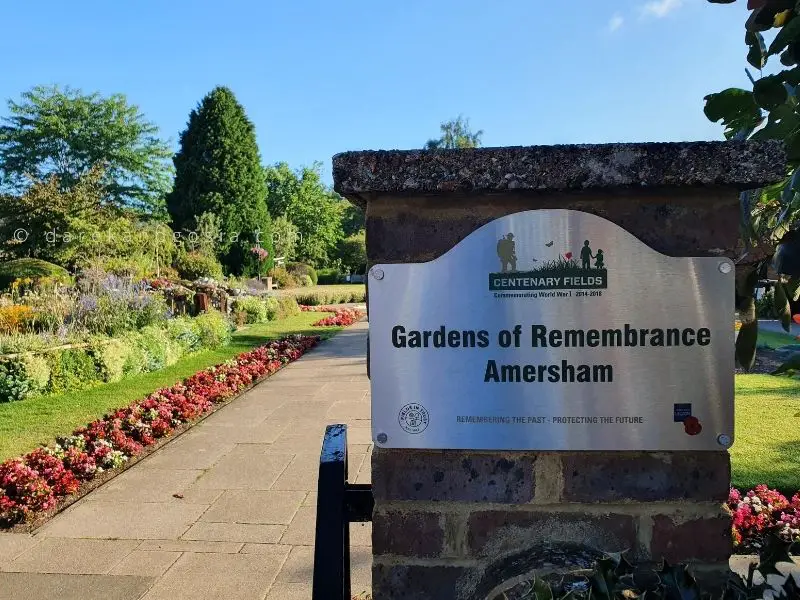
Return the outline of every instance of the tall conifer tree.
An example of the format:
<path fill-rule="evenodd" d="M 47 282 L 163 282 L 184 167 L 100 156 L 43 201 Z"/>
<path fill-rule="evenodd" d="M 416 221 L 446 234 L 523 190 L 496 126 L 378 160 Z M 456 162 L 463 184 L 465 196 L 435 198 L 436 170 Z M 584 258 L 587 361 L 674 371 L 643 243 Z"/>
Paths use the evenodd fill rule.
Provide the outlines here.
<path fill-rule="evenodd" d="M 257 259 L 250 249 L 256 244 L 269 252 L 268 267 L 273 257 L 271 226 L 267 203 L 267 187 L 256 141 L 254 127 L 231 90 L 225 87 L 215 87 L 191 113 L 186 130 L 181 133 L 180 149 L 173 159 L 176 172 L 174 188 L 166 200 L 174 230 L 194 230 L 201 215 L 210 212 L 219 216 L 221 235 L 217 243 L 217 255 L 229 271 L 238 274 L 249 272 Z"/>

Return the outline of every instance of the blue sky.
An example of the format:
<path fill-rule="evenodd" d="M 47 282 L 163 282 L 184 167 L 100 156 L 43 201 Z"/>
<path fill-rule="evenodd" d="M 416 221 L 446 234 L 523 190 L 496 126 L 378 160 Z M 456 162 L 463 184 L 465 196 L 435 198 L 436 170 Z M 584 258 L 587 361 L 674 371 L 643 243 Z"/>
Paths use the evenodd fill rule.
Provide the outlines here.
<path fill-rule="evenodd" d="M 40 0 L 35 3 L 7 2 L 0 13 L 6 26 L 0 40 L 0 99 L 16 98 L 32 85 L 57 83 L 108 94 L 121 91 L 161 128 L 162 136 L 175 145 L 191 110 L 214 85 L 229 85 L 254 121 L 264 163 L 285 161 L 294 167 L 323 160 L 325 180 L 330 181 L 330 157 L 344 150 L 414 148 L 437 135 L 439 123 L 463 113 L 475 128 L 483 129 L 485 146 L 628 141 L 669 141 L 722 138 L 722 128 L 705 120 L 702 110 L 704 95 L 732 86 L 747 87 L 743 23 L 747 15 L 745 0 L 729 5 L 710 4 L 705 0 L 577 0 L 567 3 L 538 0 L 406 0 L 399 2 L 344 0 L 340 2 L 253 0 L 138 0 L 131 2 Z"/>

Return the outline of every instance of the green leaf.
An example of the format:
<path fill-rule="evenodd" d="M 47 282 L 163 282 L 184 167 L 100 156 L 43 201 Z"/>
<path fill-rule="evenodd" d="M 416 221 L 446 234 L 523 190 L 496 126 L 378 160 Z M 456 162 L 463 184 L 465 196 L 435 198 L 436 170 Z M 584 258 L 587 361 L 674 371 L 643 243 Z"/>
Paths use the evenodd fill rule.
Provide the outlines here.
<path fill-rule="evenodd" d="M 773 308 L 781 323 L 783 328 L 787 333 L 791 333 L 791 311 L 786 290 L 783 283 L 779 278 L 775 286 L 775 290 L 773 296 Z"/>
<path fill-rule="evenodd" d="M 766 65 L 768 58 L 766 45 L 763 36 L 758 32 L 753 32 L 747 31 L 745 37 L 745 42 L 749 47 L 747 58 L 748 63 L 760 70 Z"/>
<path fill-rule="evenodd" d="M 785 66 L 792 66 L 798 63 L 797 58 L 795 54 L 795 49 L 797 48 L 797 44 L 793 43 L 782 53 L 779 60 Z"/>
<path fill-rule="evenodd" d="M 786 285 L 787 296 L 791 298 L 793 302 L 797 302 L 800 298 L 800 277 L 794 276 L 789 278 L 788 282 L 784 285 Z"/>
<path fill-rule="evenodd" d="M 794 230 L 790 230 L 784 235 L 776 246 L 775 252 L 773 256 L 773 268 L 780 274 L 792 276 L 800 276 L 800 231 Z"/>
<path fill-rule="evenodd" d="M 756 103 L 753 92 L 738 88 L 731 88 L 706 96 L 704 112 L 709 120 L 715 122 L 721 120 L 726 129 L 725 136 L 729 139 L 741 131 L 750 132 L 763 122 L 762 112 Z"/>
<path fill-rule="evenodd" d="M 753 367 L 755 360 L 756 349 L 758 334 L 758 322 L 756 319 L 746 322 L 743 321 L 736 339 L 735 348 L 735 355 L 737 361 L 745 371 L 749 371 Z M 752 306 L 752 311 L 755 312 L 755 303 L 751 298 Z"/>
<path fill-rule="evenodd" d="M 746 113 L 760 116 L 760 112 L 751 91 L 746 90 L 739 88 L 729 88 L 720 92 L 708 95 L 704 99 L 706 103 L 704 109 L 704 111 L 708 119 L 714 122 L 721 120 L 730 119 L 742 113 Z"/>
<path fill-rule="evenodd" d="M 767 537 L 767 541 L 759 553 L 759 563 L 757 569 L 765 579 L 770 574 L 781 575 L 780 571 L 775 566 L 780 563 L 792 563 L 792 559 L 790 553 L 792 542 L 784 541 L 772 531 Z"/>
<path fill-rule="evenodd" d="M 533 584 L 534 600 L 553 600 L 553 593 L 550 585 L 544 580 L 540 577 L 536 577 Z"/>
<path fill-rule="evenodd" d="M 757 80 L 754 86 L 753 94 L 756 103 L 767 110 L 771 110 L 786 102 L 788 98 L 788 94 L 781 78 L 775 75 L 771 75 Z"/>
<path fill-rule="evenodd" d="M 689 571 L 687 566 L 680 564 L 672 566 L 667 564 L 665 560 L 663 568 L 658 573 L 665 588 L 665 597 L 677 600 L 700 600 L 701 593 L 696 580 Z"/>
<path fill-rule="evenodd" d="M 800 37 L 800 19 L 796 18 L 792 18 L 787 24 L 782 27 L 769 47 L 768 52 L 769 55 L 774 55 L 781 51 L 791 43 L 797 41 Z"/>

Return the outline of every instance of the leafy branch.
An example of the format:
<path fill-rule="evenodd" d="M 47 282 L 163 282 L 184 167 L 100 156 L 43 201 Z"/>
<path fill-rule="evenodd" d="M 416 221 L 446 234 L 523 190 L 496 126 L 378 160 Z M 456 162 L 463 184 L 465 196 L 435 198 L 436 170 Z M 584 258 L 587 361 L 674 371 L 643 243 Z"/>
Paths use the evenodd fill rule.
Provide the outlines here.
<path fill-rule="evenodd" d="M 755 292 L 759 280 L 766 277 L 770 265 L 777 274 L 774 297 L 775 309 L 785 330 L 790 331 L 791 316 L 789 297 L 796 301 L 800 293 L 797 277 L 800 273 L 800 233 L 795 229 L 800 213 L 800 99 L 800 4 L 793 0 L 747 0 L 751 13 L 745 24 L 745 42 L 748 48 L 746 59 L 750 66 L 759 71 L 756 79 L 749 69 L 745 70 L 753 89 L 731 88 L 706 96 L 704 112 L 711 121 L 723 123 L 726 140 L 781 140 L 785 144 L 788 162 L 786 177 L 780 183 L 756 190 L 742 192 L 740 196 L 742 238 L 745 244 L 745 252 L 737 262 L 736 304 L 742 324 L 736 343 L 736 358 L 742 367 L 749 370 L 754 364 L 758 326 L 755 311 Z M 765 73 L 766 67 L 774 57 L 778 57 L 779 66 L 773 72 Z M 768 45 L 762 33 L 777 30 Z M 737 0 L 707 0 L 714 3 L 729 4 Z"/>

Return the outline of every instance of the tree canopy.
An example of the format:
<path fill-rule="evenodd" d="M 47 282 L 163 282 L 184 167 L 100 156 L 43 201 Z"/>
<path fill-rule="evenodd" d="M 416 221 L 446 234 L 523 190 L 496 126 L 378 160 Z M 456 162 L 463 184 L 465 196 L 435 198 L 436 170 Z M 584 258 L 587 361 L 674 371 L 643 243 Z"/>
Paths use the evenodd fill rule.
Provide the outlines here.
<path fill-rule="evenodd" d="M 758 332 L 754 296 L 759 279 L 765 277 L 771 263 L 778 275 L 774 297 L 774 309 L 788 333 L 791 320 L 789 298 L 800 299 L 800 233 L 797 229 L 800 213 L 800 58 L 800 5 L 791 0 L 747 0 L 751 13 L 745 24 L 746 61 L 758 72 L 758 79 L 746 70 L 752 89 L 730 88 L 705 96 L 705 114 L 713 122 L 722 122 L 726 139 L 781 140 L 785 142 L 789 164 L 785 179 L 778 184 L 762 189 L 742 192 L 740 196 L 742 237 L 745 243 L 745 251 L 737 260 L 737 279 L 736 300 L 742 326 L 736 339 L 736 359 L 747 370 L 754 364 Z M 777 30 L 768 45 L 761 32 Z M 771 63 L 768 73 L 763 72 L 772 58 L 777 58 L 780 66 Z M 717 3 L 732 3 L 736 0 L 708 0 Z"/>
<path fill-rule="evenodd" d="M 273 218 L 283 216 L 297 228 L 297 241 L 293 258 L 318 267 L 328 264 L 336 251 L 339 240 L 343 237 L 342 226 L 342 217 L 348 203 L 322 182 L 320 172 L 322 164 L 316 163 L 311 167 L 305 167 L 297 171 L 292 171 L 286 163 L 279 163 L 265 170 L 268 190 L 268 205 Z"/>
<path fill-rule="evenodd" d="M 144 118 L 138 107 L 128 103 L 124 95 L 119 94 L 103 97 L 97 93 L 87 94 L 75 89 L 55 86 L 37 86 L 24 93 L 20 102 L 8 101 L 9 116 L 4 118 L 0 127 L 0 180 L 3 189 L 11 193 L 21 193 L 31 185 L 31 180 L 42 181 L 55 176 L 62 190 L 69 189 L 95 165 L 103 166 L 103 196 L 106 202 L 118 207 L 131 208 L 154 214 L 164 214 L 164 197 L 171 185 L 171 170 L 167 159 L 172 155 L 168 147 L 158 136 L 158 128 Z"/>
<path fill-rule="evenodd" d="M 455 119 L 440 124 L 441 136 L 437 139 L 428 140 L 425 146 L 426 149 L 445 149 L 476 148 L 481 145 L 481 138 L 483 134 L 483 130 L 479 130 L 475 132 L 471 131 L 468 119 L 460 115 Z"/>
<path fill-rule="evenodd" d="M 192 110 L 187 127 L 180 136 L 180 149 L 173 159 L 176 173 L 174 188 L 167 198 L 167 205 L 175 230 L 194 230 L 198 224 L 197 220 L 203 213 L 210 212 L 219 216 L 220 241 L 216 254 L 231 272 L 241 274 L 251 259 L 251 247 L 258 245 L 269 253 L 269 262 L 274 258 L 273 253 L 270 216 L 267 206 L 267 187 L 252 123 L 230 89 L 218 86 L 204 97 L 196 109 Z"/>

